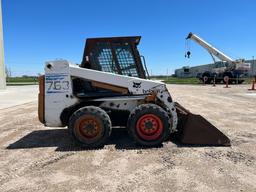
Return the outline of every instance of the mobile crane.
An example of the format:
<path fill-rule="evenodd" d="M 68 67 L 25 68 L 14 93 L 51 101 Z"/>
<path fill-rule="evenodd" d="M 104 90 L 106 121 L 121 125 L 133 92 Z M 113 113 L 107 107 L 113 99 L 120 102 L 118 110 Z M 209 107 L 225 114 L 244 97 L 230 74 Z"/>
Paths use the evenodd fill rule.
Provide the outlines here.
<path fill-rule="evenodd" d="M 45 67 L 45 74 L 39 78 L 39 87 L 38 114 L 40 122 L 49 127 L 63 127 L 67 126 L 70 133 L 76 142 L 86 148 L 96 148 L 104 145 L 111 134 L 112 127 L 126 127 L 130 136 L 139 144 L 145 146 L 157 146 L 168 139 L 171 134 L 178 138 L 182 143 L 193 144 L 220 145 L 230 146 L 230 139 L 200 115 L 196 115 L 191 113 L 179 104 L 173 101 L 172 97 L 165 84 L 161 82 L 146 79 L 145 71 L 142 64 L 140 55 L 137 49 L 140 40 L 140 36 L 128 37 L 94 38 L 87 39 L 84 51 L 83 59 L 80 65 L 76 65 L 66 60 L 58 60 L 46 62 Z"/>
<path fill-rule="evenodd" d="M 243 59 L 234 60 L 201 38 L 195 34 L 194 35 L 191 31 L 186 38 L 186 40 L 190 40 L 189 39 L 193 40 L 207 50 L 211 56 L 215 64 L 217 64 L 216 61 L 215 57 L 216 57 L 221 60 L 225 64 L 220 67 L 215 68 L 211 71 L 206 71 L 202 73 L 199 77 L 200 80 L 206 83 L 211 83 L 215 77 L 215 83 L 224 82 L 227 76 L 229 80 L 229 83 L 236 83 L 240 84 L 244 81 L 243 78 L 250 68 L 250 63 L 245 63 L 245 60 Z M 190 51 L 188 51 L 186 55 L 188 58 L 190 55 Z"/>

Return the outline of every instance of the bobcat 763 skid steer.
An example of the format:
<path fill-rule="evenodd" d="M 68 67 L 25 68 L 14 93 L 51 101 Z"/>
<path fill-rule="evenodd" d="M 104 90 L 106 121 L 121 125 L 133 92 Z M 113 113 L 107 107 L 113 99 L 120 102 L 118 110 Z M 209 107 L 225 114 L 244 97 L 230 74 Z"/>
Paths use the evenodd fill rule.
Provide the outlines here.
<path fill-rule="evenodd" d="M 164 83 L 147 79 L 147 76 L 142 63 L 137 47 L 140 40 L 139 36 L 132 37 L 92 38 L 86 41 L 83 59 L 81 65 L 75 65 L 65 60 L 59 60 L 47 62 L 45 66 L 45 75 L 39 78 L 40 93 L 39 94 L 39 119 L 45 126 L 56 127 L 62 127 L 67 126 L 71 134 L 78 143 L 86 147 L 98 147 L 104 145 L 111 133 L 112 126 L 126 127 L 130 136 L 139 144 L 145 146 L 157 146 L 169 138 L 170 134 L 175 134 L 181 143 L 190 144 L 217 145 L 230 145 L 230 141 L 226 136 L 200 115 L 194 115 L 177 103 L 174 102 Z"/>

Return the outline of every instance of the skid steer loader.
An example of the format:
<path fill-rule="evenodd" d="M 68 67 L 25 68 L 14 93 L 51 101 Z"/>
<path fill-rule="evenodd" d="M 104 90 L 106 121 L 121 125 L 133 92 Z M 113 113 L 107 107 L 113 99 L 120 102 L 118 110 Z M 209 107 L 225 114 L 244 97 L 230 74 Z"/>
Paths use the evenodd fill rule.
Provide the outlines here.
<path fill-rule="evenodd" d="M 65 60 L 59 60 L 46 62 L 45 67 L 45 74 L 39 78 L 39 106 L 38 110 L 40 122 L 49 127 L 61 127 L 68 126 L 70 133 L 79 144 L 86 147 L 102 147 L 110 135 L 112 127 L 126 127 L 130 136 L 140 145 L 147 146 L 157 146 L 168 139 L 172 133 L 179 139 L 181 143 L 190 144 L 217 145 L 230 146 L 230 141 L 226 136 L 200 115 L 196 115 L 191 113 L 179 104 L 174 102 L 164 83 L 147 79 L 146 71 L 137 48 L 140 40 L 139 36 L 131 37 L 93 38 L 87 39 L 84 51 L 83 60 L 79 66 Z"/>

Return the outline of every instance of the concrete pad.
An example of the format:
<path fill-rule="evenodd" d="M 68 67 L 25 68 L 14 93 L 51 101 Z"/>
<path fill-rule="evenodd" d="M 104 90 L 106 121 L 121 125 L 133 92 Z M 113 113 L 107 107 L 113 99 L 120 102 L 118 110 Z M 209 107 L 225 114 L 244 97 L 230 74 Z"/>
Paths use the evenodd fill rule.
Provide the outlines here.
<path fill-rule="evenodd" d="M 34 101 L 38 100 L 37 99 L 38 89 L 38 85 L 29 85 L 25 86 L 7 86 L 5 90 L 0 90 L 0 109 L 2 109 L 18 105 Z"/>

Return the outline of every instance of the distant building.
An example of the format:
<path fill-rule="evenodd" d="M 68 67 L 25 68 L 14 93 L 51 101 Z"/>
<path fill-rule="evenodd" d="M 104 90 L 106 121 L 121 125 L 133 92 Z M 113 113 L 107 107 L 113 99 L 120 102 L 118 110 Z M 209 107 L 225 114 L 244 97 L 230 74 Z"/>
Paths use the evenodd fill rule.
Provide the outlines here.
<path fill-rule="evenodd" d="M 185 66 L 179 69 L 176 69 L 175 72 L 175 76 L 180 77 L 197 77 L 197 75 L 206 71 L 210 71 L 215 68 L 224 67 L 225 64 L 223 62 L 219 61 L 214 64 L 208 64 L 195 66 L 193 67 Z M 248 72 L 248 75 L 253 76 L 251 75 L 256 75 L 256 60 L 248 60 L 244 61 L 247 63 L 251 63 L 251 68 Z"/>

